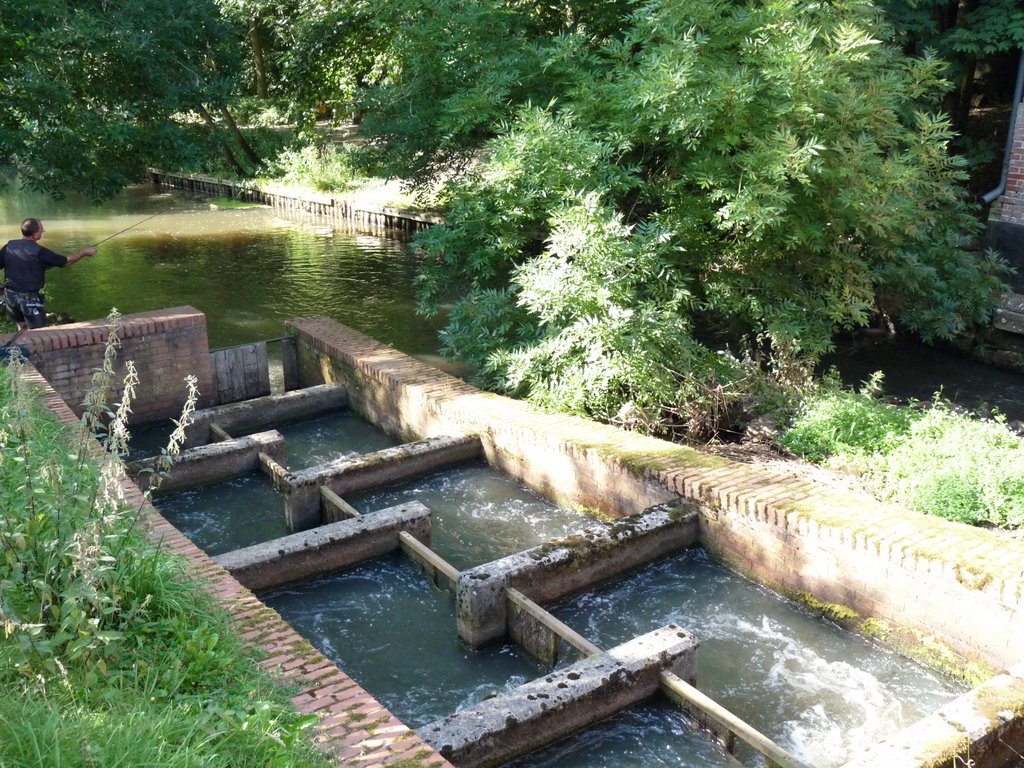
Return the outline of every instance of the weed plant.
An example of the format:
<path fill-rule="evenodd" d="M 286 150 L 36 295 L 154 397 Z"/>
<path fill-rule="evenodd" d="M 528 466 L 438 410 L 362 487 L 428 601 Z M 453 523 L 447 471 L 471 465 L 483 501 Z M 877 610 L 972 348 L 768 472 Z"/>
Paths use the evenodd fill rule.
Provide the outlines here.
<path fill-rule="evenodd" d="M 334 145 L 326 140 L 322 139 L 314 143 L 294 149 L 286 149 L 277 155 L 268 172 L 271 177 L 284 183 L 311 188 L 323 192 L 343 192 L 352 189 L 356 182 L 357 174 L 354 170 L 347 151 L 343 148 Z"/>
<path fill-rule="evenodd" d="M 879 373 L 860 391 L 845 390 L 829 379 L 808 396 L 779 442 L 806 459 L 861 476 L 882 499 L 892 500 L 911 510 L 969 524 L 1013 528 L 1024 526 L 1024 441 L 1007 426 L 1004 418 L 973 415 L 944 403 L 938 393 L 932 403 L 897 406 L 880 399 L 881 377 Z"/>
<path fill-rule="evenodd" d="M 137 379 L 133 365 L 127 364 L 122 401 L 110 412 L 105 404 L 114 376 L 117 335 L 113 332 L 102 369 L 96 372 L 77 429 L 56 422 L 21 375 L 24 364 L 15 353 L 0 371 L 0 686 L 0 766 L 326 766 L 326 760 L 302 734 L 315 720 L 295 713 L 283 688 L 264 674 L 210 594 L 187 576 L 183 560 L 151 544 L 139 524 L 140 508 L 128 506 L 121 490 L 127 419 Z M 179 446 L 197 396 L 191 380 L 187 405 L 160 463 L 166 470 Z"/>

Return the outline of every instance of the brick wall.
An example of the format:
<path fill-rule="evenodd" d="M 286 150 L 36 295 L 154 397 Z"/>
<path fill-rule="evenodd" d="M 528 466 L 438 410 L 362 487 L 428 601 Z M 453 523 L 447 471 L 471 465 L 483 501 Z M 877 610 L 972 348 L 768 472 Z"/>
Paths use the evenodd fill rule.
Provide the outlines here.
<path fill-rule="evenodd" d="M 483 392 L 327 318 L 309 318 L 288 323 L 298 334 L 300 370 L 304 385 L 335 379 L 349 386 L 353 409 L 405 437 L 465 433 L 479 435 L 491 463 L 567 504 L 601 510 L 609 514 L 629 514 L 677 495 L 697 501 L 701 509 L 701 543 L 738 570 L 786 593 L 804 595 L 851 610 L 851 624 L 871 618 L 885 621 L 892 641 L 942 649 L 948 668 L 966 673 L 970 663 L 980 659 L 996 668 L 1007 668 L 1024 658 L 1024 540 L 913 513 L 881 503 L 866 494 L 817 482 L 813 474 L 782 467 L 737 463 L 688 448 L 572 417 L 539 413 L 523 403 Z"/>
<path fill-rule="evenodd" d="M 126 505 L 144 510 L 141 520 L 153 542 L 187 560 L 192 574 L 229 610 L 245 641 L 265 656 L 259 664 L 294 690 L 292 701 L 298 711 L 318 715 L 315 739 L 323 750 L 334 757 L 339 768 L 451 768 L 449 763 L 285 622 L 275 611 L 268 607 L 168 522 L 146 499 L 139 488 L 126 479 L 122 483 Z M 25 376 L 43 391 L 44 403 L 65 423 L 74 424 L 79 418 L 48 382 L 28 365 Z M 186 323 L 189 313 L 173 309 L 174 317 Z M 164 321 L 172 334 L 177 326 L 172 318 L 166 317 Z M 135 330 L 146 329 L 149 335 L 156 331 L 143 321 Z M 67 339 L 66 331 L 56 338 Z M 205 319 L 199 314 L 205 331 Z"/>
<path fill-rule="evenodd" d="M 1024 108 L 1019 108 L 1014 129 L 1006 189 L 1002 201 L 999 217 L 1001 221 L 1015 224 L 1024 225 Z"/>
<path fill-rule="evenodd" d="M 172 418 L 179 414 L 186 395 L 185 376 L 192 373 L 197 377 L 200 399 L 197 408 L 215 404 L 215 393 L 206 329 L 206 315 L 188 306 L 123 316 L 120 329 L 121 345 L 118 355 L 118 381 L 123 380 L 125 361 L 133 360 L 140 379 L 133 405 L 133 423 L 138 424 Z M 27 349 L 30 361 L 78 416 L 95 369 L 102 367 L 110 326 L 105 319 L 26 331 L 18 336 L 15 343 Z M 109 401 L 120 401 L 122 391 L 119 384 Z"/>

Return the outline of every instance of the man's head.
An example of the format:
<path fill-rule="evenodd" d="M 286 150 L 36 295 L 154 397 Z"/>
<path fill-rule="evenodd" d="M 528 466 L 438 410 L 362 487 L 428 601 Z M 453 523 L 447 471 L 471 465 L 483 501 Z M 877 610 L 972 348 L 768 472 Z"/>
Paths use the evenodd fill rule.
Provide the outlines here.
<path fill-rule="evenodd" d="M 42 223 L 39 219 L 33 218 L 27 218 L 22 222 L 21 229 L 22 235 L 26 238 L 37 240 L 41 238 L 44 232 L 44 228 Z"/>

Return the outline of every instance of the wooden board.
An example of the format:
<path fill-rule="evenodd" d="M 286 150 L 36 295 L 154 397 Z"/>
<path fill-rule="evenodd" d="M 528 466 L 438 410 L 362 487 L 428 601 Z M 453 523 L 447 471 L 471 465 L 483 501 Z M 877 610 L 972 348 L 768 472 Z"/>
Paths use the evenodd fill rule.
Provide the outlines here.
<path fill-rule="evenodd" d="M 218 404 L 226 404 L 271 394 L 266 342 L 257 342 L 225 349 L 215 350 L 211 354 Z"/>

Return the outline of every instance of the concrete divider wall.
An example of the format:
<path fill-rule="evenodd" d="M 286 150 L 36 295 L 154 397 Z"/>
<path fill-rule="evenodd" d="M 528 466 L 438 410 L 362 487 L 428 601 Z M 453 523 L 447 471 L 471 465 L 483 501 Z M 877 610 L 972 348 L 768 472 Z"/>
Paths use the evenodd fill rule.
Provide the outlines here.
<path fill-rule="evenodd" d="M 1024 657 L 1024 541 L 912 513 L 880 503 L 865 494 L 831 488 L 790 470 L 741 463 L 581 419 L 536 412 L 523 403 L 485 393 L 326 318 L 309 318 L 290 322 L 298 338 L 300 376 L 304 382 L 341 381 L 348 387 L 353 408 L 395 433 L 479 433 L 489 460 L 536 488 L 553 488 L 556 500 L 613 514 L 636 513 L 636 499 L 652 499 L 640 509 L 682 496 L 700 503 L 702 544 L 730 565 L 784 592 L 838 605 L 835 614 L 875 630 L 943 650 L 947 670 L 967 674 L 970 662 L 982 662 L 1003 670 Z M 966 618 L 977 616 L 980 609 L 986 615 L 984 632 Z"/>
<path fill-rule="evenodd" d="M 566 539 L 558 540 L 461 572 L 456 585 L 456 617 L 460 637 L 471 646 L 477 647 L 504 637 L 508 625 L 506 587 L 515 587 L 535 601 L 542 604 L 593 587 L 600 582 L 629 571 L 671 553 L 681 552 L 698 542 L 697 512 L 687 501 L 652 509 L 640 515 L 624 518 L 611 523 L 597 524 Z"/>
<path fill-rule="evenodd" d="M 494 768 L 522 755 L 570 735 L 655 694 L 660 688 L 659 675 L 664 670 L 669 670 L 692 683 L 696 675 L 697 639 L 677 625 L 667 625 L 598 655 L 561 669 L 420 728 L 417 733 L 460 768 Z"/>
<path fill-rule="evenodd" d="M 184 376 L 191 374 L 196 376 L 200 395 L 198 407 L 206 407 L 214 402 L 215 394 L 207 337 L 205 315 L 191 307 L 186 306 L 123 316 L 120 329 L 121 347 L 118 354 L 117 381 L 123 382 L 126 360 L 134 361 L 139 377 L 133 408 L 133 425 L 179 416 L 187 394 Z M 82 404 L 91 385 L 94 370 L 102 367 L 110 328 L 106 319 L 30 330 L 19 335 L 15 343 L 28 349 L 31 362 L 76 414 L 82 415 Z M 124 387 L 118 382 L 109 400 L 114 403 L 121 399 Z M 0 335 L 0 345 L 13 337 Z"/>
<path fill-rule="evenodd" d="M 449 763 L 291 627 L 274 611 L 268 607 L 159 514 L 133 482 L 123 480 L 124 502 L 134 509 L 142 510 L 141 524 L 154 544 L 185 559 L 189 571 L 228 611 L 246 644 L 260 656 L 259 666 L 292 688 L 292 701 L 299 712 L 318 716 L 314 739 L 340 768 L 363 766 L 370 768 L 452 768 Z M 75 424 L 79 418 L 45 378 L 29 364 L 25 377 L 42 390 L 45 405 L 65 424 Z"/>
<path fill-rule="evenodd" d="M 254 472 L 260 468 L 260 454 L 264 454 L 277 462 L 283 462 L 285 458 L 286 444 L 283 436 L 276 429 L 214 444 L 195 447 L 182 452 L 161 481 L 157 490 L 165 494 L 188 488 L 217 482 Z M 159 461 L 156 457 L 129 463 L 127 469 L 141 489 L 148 490 L 154 479 L 152 471 L 156 469 Z"/>
<path fill-rule="evenodd" d="M 363 561 L 400 548 L 399 532 L 405 531 L 428 546 L 431 541 L 431 512 L 419 502 L 411 502 L 362 516 L 317 527 L 313 530 L 294 534 L 229 552 L 214 558 L 215 562 L 224 567 L 248 589 L 259 591 L 298 581 L 310 579 L 350 567 Z"/>
<path fill-rule="evenodd" d="M 320 415 L 346 408 L 348 404 L 348 396 L 344 388 L 334 384 L 297 390 L 199 410 L 194 413 L 193 422 L 186 430 L 186 445 L 193 447 L 211 442 L 210 429 L 213 423 L 234 437 L 240 436 L 256 430 L 279 426 L 287 422 Z"/>
<path fill-rule="evenodd" d="M 447 467 L 479 459 L 481 454 L 479 441 L 475 438 L 459 436 L 455 437 L 438 437 L 388 448 L 369 454 L 344 458 L 285 474 L 279 479 L 278 486 L 283 494 L 287 521 L 291 530 L 301 530 L 320 523 L 322 519 L 321 486 L 340 496 L 411 480 Z"/>

